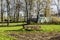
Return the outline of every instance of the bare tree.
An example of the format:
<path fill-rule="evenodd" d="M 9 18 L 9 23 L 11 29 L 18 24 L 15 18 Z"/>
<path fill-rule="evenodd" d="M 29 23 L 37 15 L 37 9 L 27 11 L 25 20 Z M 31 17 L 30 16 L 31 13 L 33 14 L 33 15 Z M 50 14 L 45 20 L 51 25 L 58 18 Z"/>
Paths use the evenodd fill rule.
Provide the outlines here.
<path fill-rule="evenodd" d="M 3 22 L 3 0 L 1 0 L 1 22 Z"/>
<path fill-rule="evenodd" d="M 31 17 L 32 19 L 31 15 L 32 5 L 32 1 L 34 0 L 29 0 L 29 7 L 30 5 L 29 12 L 29 16 L 28 14 L 29 18 L 29 19 L 31 23 Z"/>
<path fill-rule="evenodd" d="M 39 14 L 41 9 L 40 8 L 40 0 L 38 0 L 37 3 L 37 21 L 38 23 Z"/>
<path fill-rule="evenodd" d="M 7 4 L 7 26 L 9 26 L 10 18 L 10 7 L 9 2 L 10 4 L 9 0 L 6 0 Z"/>
<path fill-rule="evenodd" d="M 60 15 L 60 9 L 59 8 L 60 4 L 60 0 L 56 0 L 58 1 L 58 5 L 56 5 L 57 7 L 59 17 Z"/>
<path fill-rule="evenodd" d="M 60 15 L 60 8 L 59 10 L 60 3 L 59 5 L 60 1 L 60 0 L 55 0 L 57 1 L 54 0 L 54 4 L 52 5 L 55 5 L 57 7 L 58 15 L 59 17 Z M 57 2 L 57 3 L 56 4 L 56 2 Z"/>
<path fill-rule="evenodd" d="M 28 5 L 27 0 L 25 0 L 26 6 L 26 10 L 27 20 L 27 24 L 31 23 L 29 22 L 28 21 Z"/>
<path fill-rule="evenodd" d="M 27 23 L 30 24 L 31 19 L 31 15 L 32 5 L 32 1 L 34 0 L 25 0 L 26 5 L 26 9 L 27 17 Z"/>
<path fill-rule="evenodd" d="M 20 5 L 20 0 L 15 0 L 17 1 L 16 6 L 16 21 L 18 22 L 19 21 L 19 17 Z"/>
<path fill-rule="evenodd" d="M 15 11 L 16 13 L 16 7 L 15 3 L 16 5 L 15 0 L 14 1 L 14 23 L 16 20 L 15 21 L 16 15 Z"/>

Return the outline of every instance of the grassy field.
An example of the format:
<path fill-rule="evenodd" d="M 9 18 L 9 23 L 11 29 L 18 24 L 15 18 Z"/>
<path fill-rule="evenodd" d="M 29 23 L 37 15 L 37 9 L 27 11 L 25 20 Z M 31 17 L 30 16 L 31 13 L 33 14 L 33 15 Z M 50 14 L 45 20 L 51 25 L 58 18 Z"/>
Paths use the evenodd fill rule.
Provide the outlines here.
<path fill-rule="evenodd" d="M 22 26 L 14 26 L 16 27 L 10 26 L 12 27 L 8 26 L 10 27 L 0 27 L 0 40 L 14 40 L 14 38 L 9 36 L 8 37 L 7 31 L 10 30 L 8 31 L 13 30 L 18 30 L 22 29 Z"/>
<path fill-rule="evenodd" d="M 41 27 L 42 31 L 43 31 L 47 32 L 56 31 L 60 32 L 60 25 L 41 25 Z"/>
<path fill-rule="evenodd" d="M 7 30 L 17 30 L 22 29 L 22 26 L 18 26 L 14 27 L 0 27 L 0 32 L 3 32 Z"/>
<path fill-rule="evenodd" d="M 60 31 L 60 25 L 40 25 L 41 27 L 41 31 L 45 32 L 44 31 L 46 32 L 55 31 Z M 23 28 L 23 26 L 10 26 L 12 27 L 8 26 L 9 27 L 5 26 L 7 27 L 4 26 L 2 27 L 0 27 L 0 33 L 1 31 L 12 30 L 18 30 Z"/>
<path fill-rule="evenodd" d="M 19 30 L 23 28 L 22 26 L 12 26 L 11 27 L 9 26 L 9 27 L 6 26 L 6 27 L 3 26 L 3 27 L 0 27 L 0 40 L 13 40 L 14 39 L 8 36 L 6 32 L 7 32 L 7 30 L 11 30 L 12 31 L 12 30 Z M 42 32 L 51 32 L 51 31 L 57 31 L 57 32 L 60 32 L 60 25 L 40 25 L 41 26 L 41 30 L 40 31 L 42 31 Z M 5 32 L 6 31 L 6 32 Z"/>
<path fill-rule="evenodd" d="M 24 23 L 10 23 L 10 25 L 9 26 L 6 26 L 7 25 L 6 23 L 2 23 L 2 24 L 0 24 L 0 25 L 3 25 L 3 26 L 0 26 L 0 40 L 15 40 L 11 37 L 8 36 L 7 33 L 6 33 L 8 30 L 19 30 L 22 29 L 22 26 L 17 26 L 17 25 L 20 25 Z M 5 32 L 5 31 L 7 31 Z"/>
<path fill-rule="evenodd" d="M 0 32 L 0 40 L 13 40 L 13 38 L 8 36 L 5 32 Z"/>
<path fill-rule="evenodd" d="M 10 23 L 8 27 L 6 23 L 2 23 L 1 25 L 0 23 L 0 32 L 2 32 L 8 30 L 17 30 L 22 29 L 22 26 L 18 26 L 24 24 L 22 23 Z"/>

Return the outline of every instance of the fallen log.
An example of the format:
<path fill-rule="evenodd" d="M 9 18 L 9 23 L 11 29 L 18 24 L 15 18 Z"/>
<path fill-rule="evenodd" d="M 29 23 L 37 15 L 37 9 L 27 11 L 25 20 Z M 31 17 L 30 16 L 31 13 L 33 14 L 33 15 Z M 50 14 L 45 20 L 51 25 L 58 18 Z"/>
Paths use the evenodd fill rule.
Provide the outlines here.
<path fill-rule="evenodd" d="M 27 30 L 40 30 L 41 26 L 39 25 L 24 25 L 24 29 Z"/>

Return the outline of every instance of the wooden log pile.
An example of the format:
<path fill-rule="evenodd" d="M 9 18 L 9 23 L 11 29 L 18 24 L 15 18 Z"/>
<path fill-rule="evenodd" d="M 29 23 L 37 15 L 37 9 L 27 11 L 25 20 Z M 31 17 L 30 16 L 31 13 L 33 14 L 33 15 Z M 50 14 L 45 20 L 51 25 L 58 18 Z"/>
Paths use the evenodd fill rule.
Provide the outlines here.
<path fill-rule="evenodd" d="M 37 25 L 24 25 L 24 29 L 29 30 L 40 30 L 41 26 Z"/>

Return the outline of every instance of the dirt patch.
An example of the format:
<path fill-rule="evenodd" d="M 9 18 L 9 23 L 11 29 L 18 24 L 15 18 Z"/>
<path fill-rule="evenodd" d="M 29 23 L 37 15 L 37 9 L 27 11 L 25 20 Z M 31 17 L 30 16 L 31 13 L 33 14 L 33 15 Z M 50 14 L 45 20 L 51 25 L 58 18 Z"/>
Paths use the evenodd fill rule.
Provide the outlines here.
<path fill-rule="evenodd" d="M 49 39 L 52 40 L 60 40 L 60 35 L 56 35 L 58 36 L 55 36 Z"/>
<path fill-rule="evenodd" d="M 10 36 L 16 38 L 16 40 L 60 40 L 60 32 L 48 32 L 50 33 L 44 32 L 11 32 L 7 34 L 9 35 L 7 36 Z"/>

